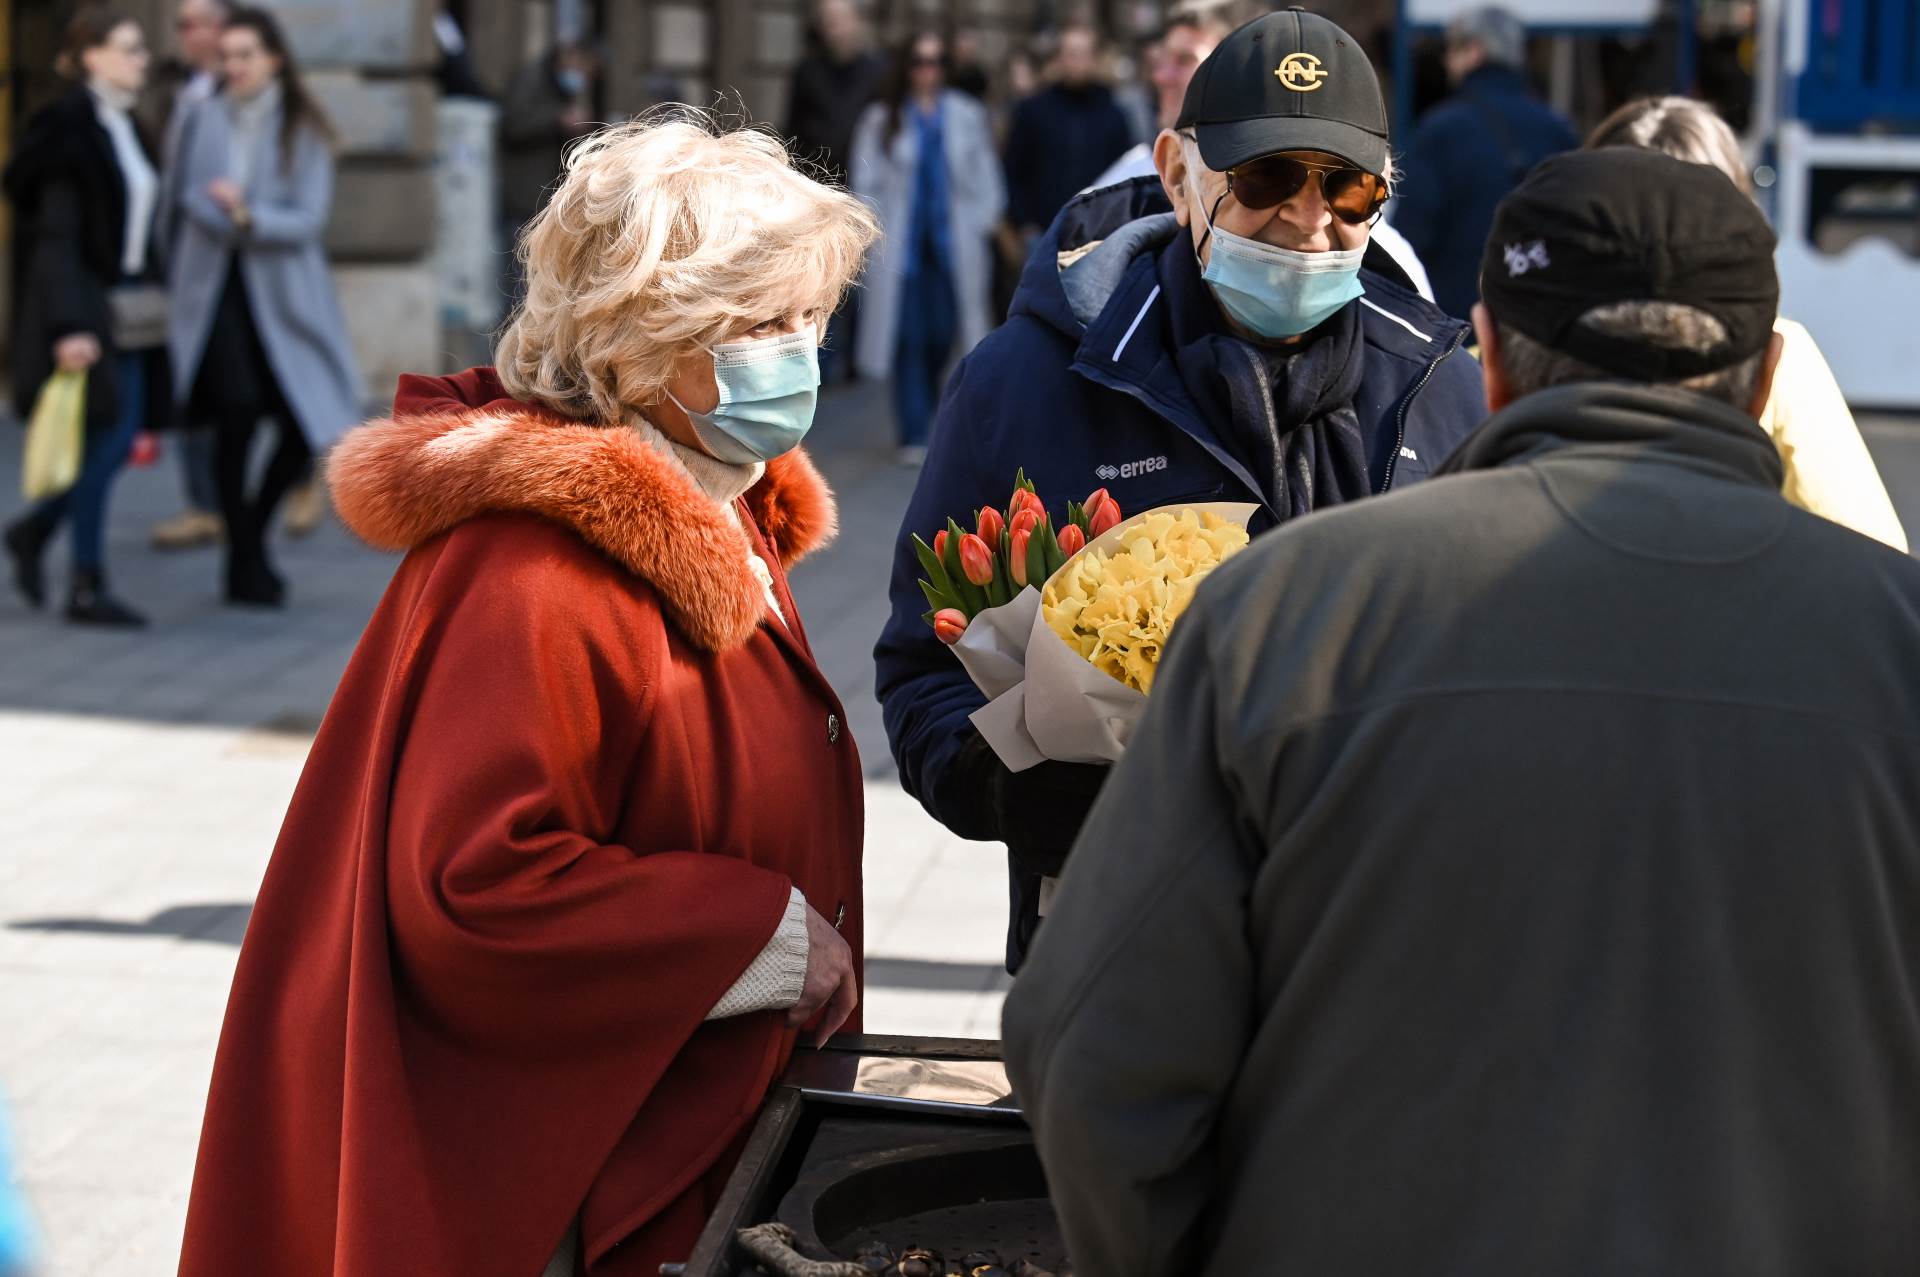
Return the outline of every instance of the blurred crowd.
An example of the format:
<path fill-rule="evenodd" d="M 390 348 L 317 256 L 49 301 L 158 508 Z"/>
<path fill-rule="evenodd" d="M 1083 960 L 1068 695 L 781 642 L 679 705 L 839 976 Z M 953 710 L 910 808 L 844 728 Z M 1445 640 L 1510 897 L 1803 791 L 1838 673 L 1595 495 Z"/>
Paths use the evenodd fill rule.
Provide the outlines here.
<path fill-rule="evenodd" d="M 177 549 L 224 543 L 223 598 L 237 606 L 281 607 L 288 591 L 268 552 L 268 532 L 289 496 L 288 530 L 309 532 L 321 517 L 315 460 L 361 413 L 365 397 L 321 241 L 332 208 L 333 128 L 306 88 L 278 21 L 269 11 L 212 0 L 182 0 L 175 13 L 181 60 L 155 75 L 148 34 L 136 19 L 108 5 L 84 5 L 68 20 L 59 68 L 71 87 L 26 122 L 3 182 L 16 219 L 12 381 L 16 409 L 24 420 L 64 413 L 80 417 L 75 475 L 5 526 L 4 544 L 15 589 L 36 609 L 49 601 L 46 552 L 63 527 L 72 538 L 65 616 L 85 626 L 139 627 L 146 618 L 108 586 L 104 533 L 115 479 L 130 459 L 154 456 L 156 431 L 172 431 L 185 508 L 151 531 L 156 548 Z M 43 399 L 56 385 L 78 381 L 79 396 Z"/>

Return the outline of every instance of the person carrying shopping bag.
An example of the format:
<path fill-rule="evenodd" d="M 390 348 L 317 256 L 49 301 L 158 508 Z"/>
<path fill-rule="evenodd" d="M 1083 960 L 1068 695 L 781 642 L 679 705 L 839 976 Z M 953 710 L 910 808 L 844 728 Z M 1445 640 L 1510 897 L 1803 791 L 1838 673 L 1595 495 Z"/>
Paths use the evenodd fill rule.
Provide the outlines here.
<path fill-rule="evenodd" d="M 112 9 L 88 6 L 69 21 L 60 67 L 77 85 L 31 118 L 1 182 L 18 218 L 13 371 L 16 412 L 25 420 L 56 371 L 85 372 L 85 445 L 78 476 L 69 489 L 40 499 L 4 530 L 4 544 L 16 590 L 36 609 L 46 604 L 45 552 L 63 523 L 71 529 L 71 580 L 65 616 L 74 623 L 120 627 L 144 626 L 145 617 L 109 592 L 104 571 L 106 521 L 112 487 L 140 430 L 164 421 L 170 405 L 154 225 L 158 185 L 151 149 L 130 112 L 147 76 L 150 55 L 139 23 Z"/>

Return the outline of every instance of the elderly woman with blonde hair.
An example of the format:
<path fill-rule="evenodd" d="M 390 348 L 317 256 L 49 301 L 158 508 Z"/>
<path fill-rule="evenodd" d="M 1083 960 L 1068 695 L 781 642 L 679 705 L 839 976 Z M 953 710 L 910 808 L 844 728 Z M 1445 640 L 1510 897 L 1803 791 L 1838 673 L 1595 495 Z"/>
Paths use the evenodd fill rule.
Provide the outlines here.
<path fill-rule="evenodd" d="M 1810 333 L 1802 325 L 1782 317 L 1774 324 L 1784 346 L 1761 424 L 1773 440 L 1787 468 L 1783 494 L 1796 505 L 1907 553 L 1907 536 L 1834 375 Z M 1751 198 L 1755 188 L 1734 131 L 1709 105 L 1687 97 L 1647 97 L 1627 103 L 1602 122 L 1588 139 L 1587 147 L 1636 146 L 1720 169 Z"/>
<path fill-rule="evenodd" d="M 528 293 L 497 347 L 497 368 L 402 380 L 394 417 L 360 426 L 337 447 L 328 473 L 341 516 L 374 546 L 407 552 L 333 699 L 271 860 L 239 961 L 209 1099 L 180 1272 L 190 1277 L 271 1269 L 278 1277 L 646 1274 L 686 1257 L 757 1107 L 803 1033 L 814 1044 L 856 1019 L 861 949 L 862 774 L 843 710 L 815 663 L 784 570 L 834 531 L 831 495 L 797 446 L 813 418 L 819 335 L 877 232 L 863 204 L 796 171 L 778 140 L 681 111 L 606 130 L 576 148 L 554 197 L 523 237 Z"/>

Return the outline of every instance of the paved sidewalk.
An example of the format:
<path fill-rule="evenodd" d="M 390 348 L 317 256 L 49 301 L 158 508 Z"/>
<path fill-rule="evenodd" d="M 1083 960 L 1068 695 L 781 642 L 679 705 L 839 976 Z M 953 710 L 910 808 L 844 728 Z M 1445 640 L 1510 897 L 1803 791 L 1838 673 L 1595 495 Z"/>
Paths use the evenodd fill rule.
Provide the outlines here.
<path fill-rule="evenodd" d="M 141 1277 L 173 1271 L 211 1056 L 245 916 L 315 726 L 395 561 L 356 546 L 336 524 L 282 550 L 294 605 L 282 616 L 233 612 L 216 601 L 217 554 L 158 555 L 145 547 L 144 529 L 176 506 L 171 467 L 127 474 L 116 499 L 111 562 L 126 596 L 153 614 L 154 628 L 141 635 L 88 634 L 26 611 L 9 592 L 0 597 L 0 1090 L 15 1102 L 24 1180 L 52 1242 L 48 1277 Z M 799 569 L 793 583 L 827 672 L 845 699 L 868 769 L 869 1027 L 881 1031 L 997 1037 L 1005 895 L 999 849 L 955 840 L 925 817 L 895 784 L 871 690 L 870 646 L 883 618 L 887 560 L 913 476 L 892 463 L 882 394 L 865 386 L 825 398 L 814 449 L 841 496 L 843 532 L 837 545 Z M 1908 526 L 1920 532 L 1920 420 L 1871 422 L 1867 430 Z M 0 447 L 0 509 L 12 510 L 18 448 Z"/>
<path fill-rule="evenodd" d="M 125 475 L 116 494 L 109 561 L 118 587 L 155 622 L 135 636 L 85 632 L 29 611 L 0 583 L 0 1094 L 12 1100 L 24 1183 L 51 1241 L 47 1277 L 144 1277 L 173 1271 L 214 1044 L 246 915 L 318 719 L 396 560 L 359 547 L 336 523 L 280 552 L 294 603 L 281 615 L 235 612 L 217 602 L 217 553 L 156 554 L 145 546 L 145 528 L 176 508 L 177 484 L 170 464 Z M 896 787 L 871 689 L 870 647 L 883 619 L 888 550 L 913 478 L 893 464 L 880 394 L 866 387 L 831 393 L 824 402 L 814 450 L 842 498 L 841 540 L 798 570 L 793 585 L 828 674 L 845 699 L 867 769 L 868 1026 L 875 1031 L 995 1037 L 1006 978 L 1000 967 L 1007 903 L 999 848 L 953 840 Z M 0 509 L 12 514 L 19 448 L 0 438 Z"/>

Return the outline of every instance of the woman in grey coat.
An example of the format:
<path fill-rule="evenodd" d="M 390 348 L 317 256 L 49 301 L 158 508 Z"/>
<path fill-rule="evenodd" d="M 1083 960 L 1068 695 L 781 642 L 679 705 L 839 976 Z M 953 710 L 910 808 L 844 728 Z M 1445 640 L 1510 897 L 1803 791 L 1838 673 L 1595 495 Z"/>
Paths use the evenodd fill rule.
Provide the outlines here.
<path fill-rule="evenodd" d="M 334 184 L 329 126 L 301 82 L 276 20 L 260 9 L 236 9 L 222 34 L 223 92 L 194 106 L 182 125 L 178 165 L 169 176 L 166 206 L 172 242 L 170 347 L 174 381 L 188 404 L 189 418 L 216 424 L 216 475 L 228 536 L 226 591 L 230 602 L 263 606 L 281 606 L 286 588 L 268 560 L 264 537 L 278 502 L 334 440 L 361 417 L 361 385 L 321 244 Z M 249 494 L 247 460 L 254 433 L 262 420 L 271 420 L 278 439 L 264 474 Z"/>

